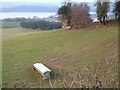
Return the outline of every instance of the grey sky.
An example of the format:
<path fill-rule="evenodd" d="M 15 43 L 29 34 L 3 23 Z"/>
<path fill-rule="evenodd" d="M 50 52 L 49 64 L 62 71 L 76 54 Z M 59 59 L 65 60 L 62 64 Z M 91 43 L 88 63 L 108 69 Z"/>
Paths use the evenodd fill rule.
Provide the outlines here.
<path fill-rule="evenodd" d="M 61 2 L 66 0 L 0 0 L 3 2 Z M 70 0 L 68 1 L 81 2 L 93 2 L 97 0 Z"/>

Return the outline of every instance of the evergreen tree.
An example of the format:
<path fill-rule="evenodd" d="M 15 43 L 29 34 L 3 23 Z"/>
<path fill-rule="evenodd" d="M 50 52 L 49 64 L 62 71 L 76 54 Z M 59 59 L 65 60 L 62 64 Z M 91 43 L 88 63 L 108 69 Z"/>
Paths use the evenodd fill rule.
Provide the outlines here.
<path fill-rule="evenodd" d="M 109 10 L 109 2 L 105 2 L 104 0 L 102 7 L 102 13 L 103 21 L 103 25 L 105 25 L 107 20 L 107 14 Z"/>
<path fill-rule="evenodd" d="M 97 13 L 98 21 L 99 19 L 101 26 L 102 24 L 102 3 L 98 1 L 96 5 L 97 7 Z"/>
<path fill-rule="evenodd" d="M 117 18 L 120 17 L 120 0 L 119 2 L 115 2 L 114 6 L 115 6 L 113 10 L 113 11 L 115 15 L 115 19 L 119 19 Z"/>
<path fill-rule="evenodd" d="M 100 25 L 105 25 L 107 20 L 107 14 L 109 10 L 109 2 L 110 4 L 109 0 L 107 0 L 107 3 L 106 0 L 97 0 L 96 7 L 97 5 L 97 15 L 99 22 L 100 20 Z"/>
<path fill-rule="evenodd" d="M 62 22 L 66 21 L 68 27 L 69 26 L 71 25 L 71 3 L 67 3 L 67 4 L 62 6 L 62 7 L 59 8 L 58 13 L 60 16 L 61 14 L 61 20 Z"/>

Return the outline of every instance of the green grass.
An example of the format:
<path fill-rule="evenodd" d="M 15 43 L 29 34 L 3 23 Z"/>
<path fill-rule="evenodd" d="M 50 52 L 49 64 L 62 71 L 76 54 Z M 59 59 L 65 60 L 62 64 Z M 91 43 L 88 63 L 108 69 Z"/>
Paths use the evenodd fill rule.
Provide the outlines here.
<path fill-rule="evenodd" d="M 58 79 L 61 79 L 59 75 L 60 75 L 59 70 L 63 71 L 67 69 L 68 71 L 75 70 L 75 69 L 80 67 L 82 70 L 86 67 L 91 68 L 95 68 L 93 67 L 99 63 L 97 62 L 103 61 L 101 60 L 106 60 L 110 61 L 112 59 L 117 60 L 117 51 L 118 53 L 117 44 L 117 37 L 118 33 L 117 31 L 117 27 L 111 27 L 107 28 L 97 28 L 93 30 L 85 30 L 83 29 L 79 31 L 71 32 L 65 32 L 61 30 L 57 31 L 46 31 L 34 30 L 19 28 L 13 28 L 3 29 L 3 47 L 2 55 L 3 59 L 2 62 L 3 68 L 2 75 L 3 83 L 3 87 L 14 87 L 15 85 L 19 87 L 23 85 L 27 87 L 50 87 L 47 81 L 43 81 L 36 71 L 34 71 L 32 65 L 37 62 L 40 62 L 45 64 L 57 74 L 58 72 L 58 76 L 53 80 L 58 80 L 56 87 L 61 87 L 61 85 Z M 98 70 L 97 73 L 101 78 L 104 82 L 104 78 L 101 76 L 104 76 L 104 72 Z M 113 71 L 115 72 L 110 72 L 111 75 L 118 72 L 115 70 Z M 106 87 L 111 85 L 112 84 L 107 84 Z M 107 69 L 107 67 L 103 70 L 103 71 Z M 87 83 L 88 85 L 91 83 Z M 117 85 L 113 85 L 113 87 L 115 86 Z M 101 68 L 101 63 L 100 66 Z M 117 65 L 116 63 L 115 66 Z"/>
<path fill-rule="evenodd" d="M 2 27 L 0 27 L 1 28 L 11 28 L 20 27 L 20 22 L 9 22 L 3 21 L 2 23 Z"/>

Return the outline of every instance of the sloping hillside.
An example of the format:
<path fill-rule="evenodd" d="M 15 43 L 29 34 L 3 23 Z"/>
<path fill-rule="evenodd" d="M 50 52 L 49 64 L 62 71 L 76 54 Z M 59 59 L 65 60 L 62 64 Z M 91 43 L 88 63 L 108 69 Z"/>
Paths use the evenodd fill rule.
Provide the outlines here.
<path fill-rule="evenodd" d="M 41 76 L 35 71 L 34 70 L 32 65 L 37 62 L 39 62 L 43 63 L 51 69 L 53 74 L 52 75 L 53 77 L 51 82 L 54 88 L 55 87 L 69 87 L 67 86 L 76 87 L 80 87 L 84 86 L 89 87 L 97 86 L 95 80 L 101 81 L 102 85 L 102 87 L 117 87 L 118 82 L 117 81 L 117 76 L 118 76 L 117 72 L 118 68 L 117 64 L 118 60 L 118 54 L 117 56 L 118 50 L 118 37 L 118 31 L 117 33 L 118 28 L 116 27 L 106 27 L 102 28 L 92 28 L 91 30 L 87 29 L 83 29 L 75 31 L 76 30 L 68 31 L 59 30 L 53 31 L 48 31 L 32 30 L 19 28 L 3 29 L 3 59 L 2 63 L 3 67 L 3 73 L 2 71 L 3 77 L 2 76 L 3 82 L 3 87 L 51 87 L 48 80 L 43 80 Z"/>

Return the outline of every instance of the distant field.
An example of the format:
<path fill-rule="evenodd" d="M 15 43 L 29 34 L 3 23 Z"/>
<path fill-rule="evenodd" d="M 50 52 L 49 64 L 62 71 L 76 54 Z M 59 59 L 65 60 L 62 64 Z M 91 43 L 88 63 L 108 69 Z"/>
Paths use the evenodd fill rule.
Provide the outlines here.
<path fill-rule="evenodd" d="M 20 22 L 4 22 L 6 21 L 2 22 L 2 27 L 0 28 L 11 28 L 20 27 Z"/>
<path fill-rule="evenodd" d="M 33 33 L 37 33 L 41 30 L 38 31 L 38 30 L 27 29 L 23 28 L 18 27 L 20 28 L 6 28 L 2 29 L 3 33 L 3 39 L 17 38 L 18 37 L 28 35 Z"/>
<path fill-rule="evenodd" d="M 84 85 L 91 87 L 94 85 L 94 80 L 96 76 L 102 81 L 103 87 L 117 87 L 118 83 L 118 77 L 117 79 L 118 74 L 117 70 L 118 70 L 117 64 L 118 58 L 117 59 L 118 55 L 117 56 L 118 51 L 117 40 L 118 31 L 117 27 L 110 27 L 104 28 L 106 27 L 102 28 L 97 28 L 90 30 L 80 29 L 82 30 L 76 31 L 70 31 L 66 32 L 62 30 L 50 31 L 46 31 L 34 30 L 19 28 L 9 28 L 3 29 L 3 50 L 2 54 L 3 58 L 2 63 L 3 67 L 2 76 L 3 83 L 3 87 L 29 87 L 33 88 L 44 87 L 51 87 L 48 81 L 47 80 L 43 80 L 41 76 L 36 72 L 33 69 L 33 64 L 37 62 L 39 62 L 43 63 L 47 66 L 54 72 L 55 76 L 52 80 L 52 83 L 54 87 L 63 87 L 63 77 L 65 78 L 67 83 L 66 86 L 69 85 L 73 86 L 70 82 L 74 79 L 69 79 L 69 81 L 67 81 L 70 74 L 71 76 L 73 72 L 74 73 L 76 74 L 76 69 L 80 68 L 81 76 L 78 80 L 81 80 L 78 82 L 84 83 Z M 81 83 L 79 86 L 82 85 Z"/>

